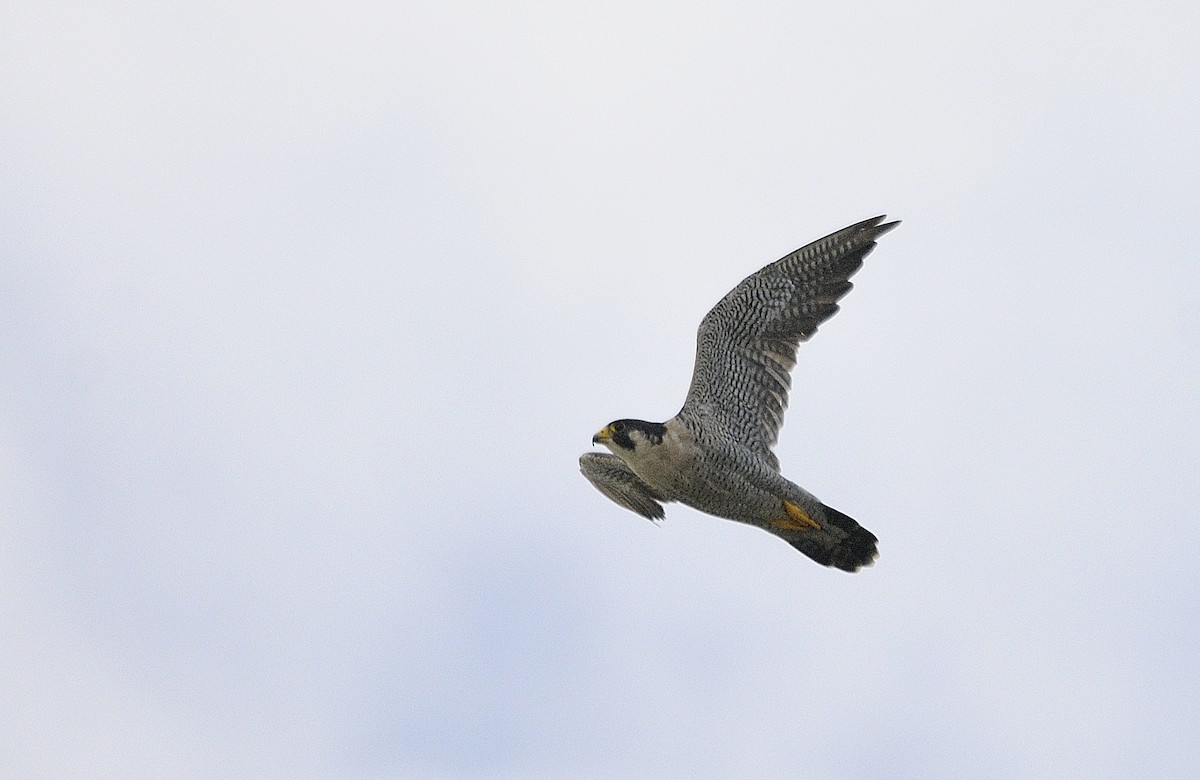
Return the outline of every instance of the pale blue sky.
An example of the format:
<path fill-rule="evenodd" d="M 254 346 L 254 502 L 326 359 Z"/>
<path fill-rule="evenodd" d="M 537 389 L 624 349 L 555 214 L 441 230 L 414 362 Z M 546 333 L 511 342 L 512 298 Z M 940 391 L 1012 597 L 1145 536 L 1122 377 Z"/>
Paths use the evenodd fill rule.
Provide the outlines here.
<path fill-rule="evenodd" d="M 24 777 L 1188 777 L 1200 772 L 1200 580 L 1193 566 L 1200 469 L 1199 10 L 1185 3 L 803 4 L 61 4 L 14 2 L 0 14 L 0 680 L 0 770 Z M 593 431 L 616 416 L 665 420 L 683 403 L 700 316 L 741 278 L 807 241 L 879 212 L 904 221 L 868 260 L 840 314 L 800 351 L 791 406 L 777 451 L 786 474 L 881 537 L 878 565 L 852 576 L 819 567 L 770 535 L 673 506 L 659 528 L 603 499 L 576 471 Z"/>

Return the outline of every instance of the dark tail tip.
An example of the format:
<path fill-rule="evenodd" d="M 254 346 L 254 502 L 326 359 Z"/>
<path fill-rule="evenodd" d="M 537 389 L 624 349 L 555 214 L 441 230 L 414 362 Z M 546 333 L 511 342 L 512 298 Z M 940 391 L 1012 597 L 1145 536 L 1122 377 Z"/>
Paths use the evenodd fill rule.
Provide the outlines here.
<path fill-rule="evenodd" d="M 871 565 L 878 556 L 877 544 L 878 540 L 875 535 L 858 524 L 855 520 L 833 508 L 825 506 L 826 522 L 843 533 L 844 537 L 837 542 L 832 550 L 831 565 L 844 571 L 853 572 L 865 566 Z"/>
<path fill-rule="evenodd" d="M 855 520 L 833 508 L 824 505 L 826 527 L 821 531 L 799 532 L 780 535 L 797 549 L 820 564 L 833 567 L 848 572 L 854 572 L 865 566 L 871 565 L 878 556 L 876 536 L 858 524 Z"/>

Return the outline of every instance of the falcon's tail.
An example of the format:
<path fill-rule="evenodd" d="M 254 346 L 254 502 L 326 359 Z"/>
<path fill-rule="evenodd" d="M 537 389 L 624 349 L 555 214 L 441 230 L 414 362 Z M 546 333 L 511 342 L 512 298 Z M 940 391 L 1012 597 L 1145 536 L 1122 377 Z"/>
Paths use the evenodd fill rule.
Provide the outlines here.
<path fill-rule="evenodd" d="M 778 534 L 798 550 L 822 565 L 831 566 L 847 572 L 854 572 L 873 563 L 878 554 L 876 544 L 878 540 L 876 536 L 861 526 L 853 519 L 837 510 L 822 504 L 824 515 L 821 530 L 793 530 Z"/>

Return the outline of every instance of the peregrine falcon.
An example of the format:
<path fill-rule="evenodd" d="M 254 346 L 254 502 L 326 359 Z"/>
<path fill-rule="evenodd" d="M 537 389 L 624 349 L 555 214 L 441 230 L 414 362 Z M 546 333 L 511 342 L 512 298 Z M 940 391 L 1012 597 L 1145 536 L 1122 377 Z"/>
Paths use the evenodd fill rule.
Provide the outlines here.
<path fill-rule="evenodd" d="M 665 424 L 632 419 L 618 419 L 597 432 L 591 441 L 607 446 L 611 453 L 585 453 L 580 459 L 581 472 L 596 488 L 619 505 L 654 521 L 664 517 L 663 503 L 677 501 L 714 516 L 758 526 L 778 536 L 820 564 L 852 572 L 875 561 L 877 537 L 848 516 L 828 506 L 780 474 L 778 459 L 771 450 L 782 424 L 797 347 L 839 310 L 837 302 L 853 287 L 849 280 L 876 245 L 875 239 L 898 225 L 880 216 L 849 226 L 799 249 L 746 278 L 713 307 L 699 325 L 693 378 L 682 410 Z"/>

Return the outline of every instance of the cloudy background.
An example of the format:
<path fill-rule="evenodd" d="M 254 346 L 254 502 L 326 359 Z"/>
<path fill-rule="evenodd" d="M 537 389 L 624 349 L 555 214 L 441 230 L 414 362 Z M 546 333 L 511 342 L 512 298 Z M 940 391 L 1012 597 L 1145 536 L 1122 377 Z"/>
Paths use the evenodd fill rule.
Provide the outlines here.
<path fill-rule="evenodd" d="M 1200 773 L 1200 580 L 1194 565 L 1200 497 L 1200 55 L 1196 4 L 1101 1 L 1097 4 L 583 3 L 6 3 L 0 21 L 0 762 L 5 776 L 42 777 L 1184 777 Z M 905 224 L 882 240 L 837 316 L 801 352 L 791 410 L 778 447 L 785 473 L 880 536 L 878 565 L 852 576 L 816 566 L 773 536 L 672 505 L 659 528 L 607 501 L 576 473 L 595 429 L 617 416 L 664 420 L 679 408 L 690 374 L 695 327 L 706 310 L 742 277 L 811 239 L 884 211 Z"/>

